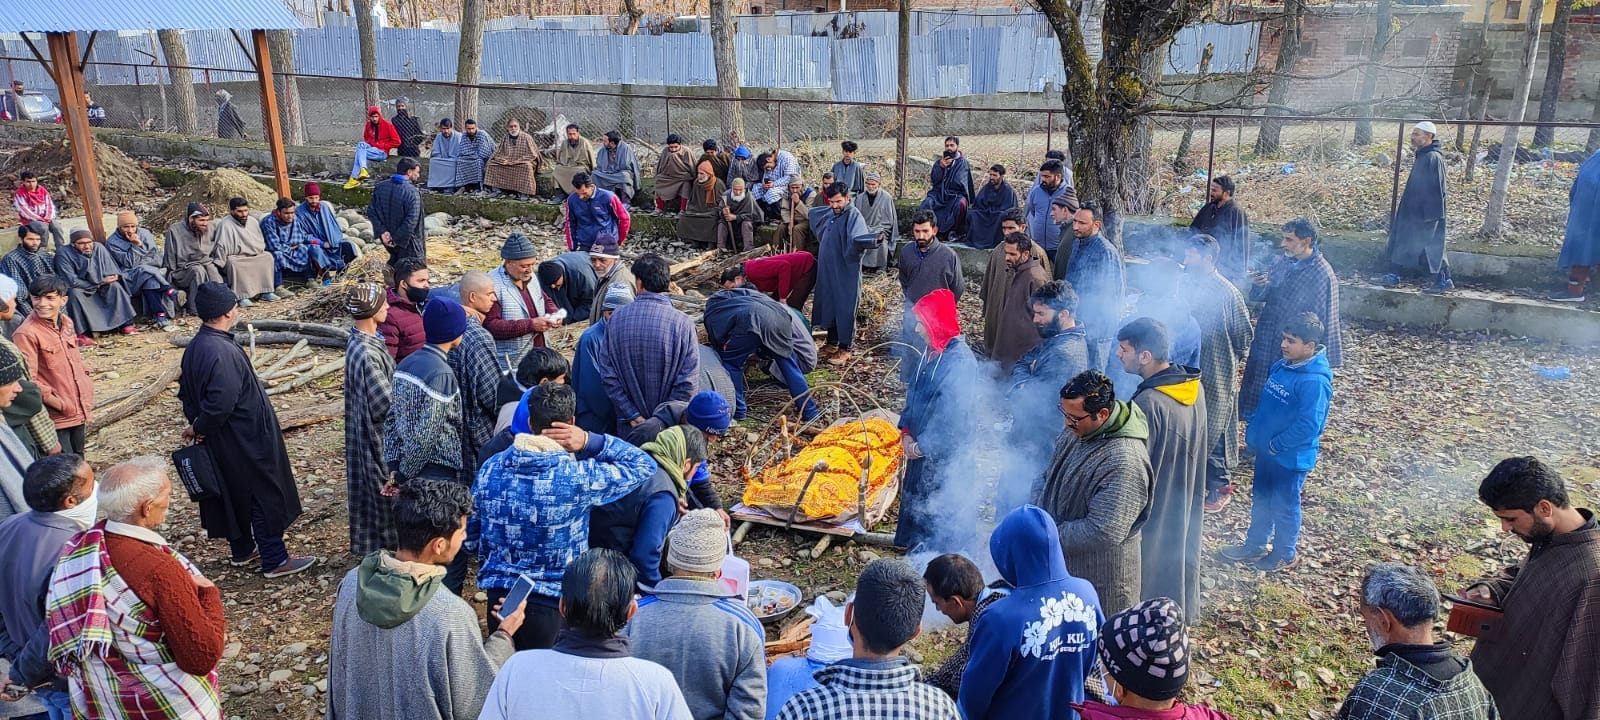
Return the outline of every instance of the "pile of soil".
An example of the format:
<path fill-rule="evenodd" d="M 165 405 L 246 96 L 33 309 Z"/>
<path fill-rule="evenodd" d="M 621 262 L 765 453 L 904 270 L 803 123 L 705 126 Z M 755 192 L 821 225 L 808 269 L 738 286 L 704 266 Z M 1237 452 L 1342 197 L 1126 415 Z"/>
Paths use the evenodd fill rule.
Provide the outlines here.
<path fill-rule="evenodd" d="M 66 216 L 81 211 L 82 203 L 78 195 L 71 150 L 62 139 L 42 142 L 17 152 L 0 169 L 0 187 L 13 188 L 19 184 L 18 176 L 24 171 L 32 171 L 50 191 L 60 213 Z M 125 207 L 155 189 L 157 183 L 141 163 L 129 157 L 113 145 L 101 142 L 93 145 L 102 204 L 108 208 Z M 10 203 L 5 203 L 6 210 L 10 211 Z"/>
<path fill-rule="evenodd" d="M 256 213 L 270 212 L 274 209 L 277 197 L 273 190 L 241 171 L 230 168 L 199 173 L 183 186 L 164 204 L 147 218 L 146 226 L 163 230 L 186 216 L 187 205 L 191 202 L 198 202 L 204 205 L 214 219 L 227 213 L 230 198 L 242 197 L 247 200 L 252 211 Z"/>

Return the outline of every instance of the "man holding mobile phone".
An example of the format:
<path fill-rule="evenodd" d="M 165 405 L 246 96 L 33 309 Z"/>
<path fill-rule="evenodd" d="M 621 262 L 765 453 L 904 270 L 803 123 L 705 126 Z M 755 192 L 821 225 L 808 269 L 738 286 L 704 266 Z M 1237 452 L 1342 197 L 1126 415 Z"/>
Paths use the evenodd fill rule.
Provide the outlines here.
<path fill-rule="evenodd" d="M 472 720 L 479 716 L 494 675 L 514 651 L 511 636 L 523 625 L 523 603 L 503 604 L 494 609 L 499 627 L 485 639 L 480 634 L 476 609 L 454 593 L 441 591 L 447 565 L 457 556 L 465 539 L 467 515 L 472 511 L 472 498 L 466 486 L 443 480 L 414 480 L 403 486 L 395 503 L 396 551 L 376 550 L 346 575 L 338 590 L 330 639 L 328 710 L 329 719 L 361 717 L 365 720 Z"/>

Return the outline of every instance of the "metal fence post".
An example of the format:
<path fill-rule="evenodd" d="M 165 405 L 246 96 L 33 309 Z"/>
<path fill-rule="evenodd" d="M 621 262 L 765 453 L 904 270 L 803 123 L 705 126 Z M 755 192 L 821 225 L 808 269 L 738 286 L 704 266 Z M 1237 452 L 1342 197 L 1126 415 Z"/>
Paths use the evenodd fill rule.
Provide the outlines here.
<path fill-rule="evenodd" d="M 671 96 L 664 97 L 665 115 L 665 121 L 668 132 L 672 132 L 671 113 Z"/>
<path fill-rule="evenodd" d="M 1397 141 L 1393 164 L 1393 176 L 1391 194 L 1391 205 L 1388 221 L 1391 226 L 1397 207 L 1399 192 L 1401 159 L 1406 136 L 1406 121 L 1400 121 L 1397 125 Z"/>
<path fill-rule="evenodd" d="M 900 114 L 899 133 L 897 141 L 896 176 L 896 195 L 903 198 L 906 194 L 906 170 L 908 162 L 909 132 L 909 106 L 902 103 L 899 107 Z"/>
<path fill-rule="evenodd" d="M 1046 145 L 1046 151 L 1053 149 L 1053 123 L 1054 111 L 1047 111 Z"/>
<path fill-rule="evenodd" d="M 776 119 L 775 123 L 776 141 L 775 148 L 783 148 L 784 144 L 783 122 L 785 103 L 779 102 L 776 109 Z"/>
<path fill-rule="evenodd" d="M 1210 135 L 1208 145 L 1208 155 L 1207 176 L 1208 182 L 1215 177 L 1214 170 L 1216 140 L 1217 118 L 1213 115 L 1210 120 Z"/>

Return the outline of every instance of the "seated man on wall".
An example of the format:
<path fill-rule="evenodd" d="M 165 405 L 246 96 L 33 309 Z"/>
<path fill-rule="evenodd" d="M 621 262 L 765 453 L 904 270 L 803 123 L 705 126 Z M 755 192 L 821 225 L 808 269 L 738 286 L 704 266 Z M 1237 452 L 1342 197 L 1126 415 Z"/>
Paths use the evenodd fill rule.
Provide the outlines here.
<path fill-rule="evenodd" d="M 522 132 L 520 121 L 512 117 L 507 124 L 508 135 L 504 142 L 497 145 L 488 160 L 484 181 L 487 187 L 523 198 L 537 196 L 537 175 L 540 169 L 541 157 L 532 137 Z M 568 187 L 570 187 L 570 175 L 568 175 Z M 592 153 L 588 157 L 592 164 Z"/>

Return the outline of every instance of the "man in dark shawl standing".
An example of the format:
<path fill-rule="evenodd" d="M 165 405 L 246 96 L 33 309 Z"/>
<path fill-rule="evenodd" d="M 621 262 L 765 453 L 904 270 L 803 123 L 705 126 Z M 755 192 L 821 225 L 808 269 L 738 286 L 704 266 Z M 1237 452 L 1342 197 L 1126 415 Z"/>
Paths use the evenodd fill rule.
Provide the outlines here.
<path fill-rule="evenodd" d="M 862 256 L 862 270 L 880 272 L 888 269 L 889 262 L 898 244 L 898 230 L 897 213 L 893 196 L 881 188 L 881 179 L 877 173 L 866 173 L 865 178 L 865 192 L 855 195 L 852 202 L 870 228 L 877 233 L 879 240 L 875 246 L 865 251 Z"/>
<path fill-rule="evenodd" d="M 1059 160 L 1051 158 L 1041 164 L 1033 185 L 1026 198 L 1026 225 L 1030 235 L 1045 251 L 1044 257 L 1054 258 L 1062 241 L 1072 239 L 1070 232 L 1070 215 L 1076 212 L 1080 203 L 1070 180 L 1070 173 Z M 1058 204 L 1067 211 L 1066 222 L 1055 222 L 1052 214 Z M 1061 279 L 1060 272 L 1066 263 L 1057 261 L 1055 265 L 1057 272 L 1054 279 Z M 1064 226 L 1068 232 L 1061 232 Z"/>
<path fill-rule="evenodd" d="M 899 282 L 907 310 L 930 292 L 941 288 L 950 290 L 958 302 L 964 290 L 964 285 L 959 258 L 953 250 L 938 240 L 937 219 L 931 211 L 921 210 L 912 218 L 912 233 L 914 241 L 901 248 L 897 262 Z"/>
<path fill-rule="evenodd" d="M 1208 235 L 1191 235 L 1185 257 L 1183 283 L 1186 303 L 1201 332 L 1200 369 L 1207 410 L 1208 454 L 1206 477 L 1206 512 L 1218 512 L 1228 503 L 1234 490 L 1228 474 L 1238 460 L 1238 385 L 1239 369 L 1252 342 L 1253 328 L 1242 296 L 1237 288 L 1216 270 L 1216 259 L 1220 244 Z"/>
<path fill-rule="evenodd" d="M 254 297 L 270 303 L 279 299 L 275 292 L 276 259 L 267 249 L 258 218 L 252 217 L 246 198 L 236 197 L 229 200 L 229 216 L 217 222 L 214 233 L 216 241 L 213 251 L 222 268 L 227 284 L 234 289 L 244 307 L 250 306 Z"/>
<path fill-rule="evenodd" d="M 1433 276 L 1433 283 L 1424 289 L 1425 293 L 1438 294 L 1454 288 L 1445 254 L 1447 205 L 1445 184 L 1446 170 L 1435 125 L 1427 120 L 1413 126 L 1410 139 L 1415 152 L 1414 164 L 1391 221 L 1386 256 L 1394 270 L 1383 279 L 1388 286 L 1399 285 L 1401 273 L 1409 275 L 1425 271 Z"/>
<path fill-rule="evenodd" d="M 1032 240 L 1024 233 L 1018 232 L 1005 236 L 1003 246 L 1006 253 L 1008 273 L 1003 295 L 999 300 L 1001 305 L 991 358 L 999 363 L 1002 375 L 1009 373 L 1013 364 L 1041 341 L 1041 336 L 1033 322 L 1032 294 L 1052 279 L 1039 260 L 1031 255 Z"/>
<path fill-rule="evenodd" d="M 683 146 L 680 136 L 674 133 L 667 136 L 665 148 L 658 156 L 654 171 L 654 187 L 655 209 L 659 212 L 681 212 L 686 205 L 695 177 L 695 159 L 689 149 Z"/>
<path fill-rule="evenodd" d="M 689 401 L 696 392 L 700 369 L 700 354 L 694 322 L 684 313 L 673 306 L 667 295 L 671 281 L 669 263 L 659 255 L 648 254 L 635 261 L 632 268 L 637 296 L 635 301 L 617 310 L 608 322 L 605 341 L 596 355 L 606 393 L 615 409 L 623 439 L 633 442 L 637 437 L 633 431 L 647 422 L 658 407 L 667 401 Z"/>
<path fill-rule="evenodd" d="M 193 304 L 204 324 L 181 356 L 178 396 L 188 425 L 183 431 L 183 438 L 204 445 L 220 471 L 220 496 L 199 501 L 201 524 L 211 538 L 228 538 L 231 550 L 230 565 L 241 568 L 258 561 L 264 577 L 277 578 L 307 570 L 319 561 L 315 556 L 291 557 L 283 541 L 285 530 L 303 511 L 278 419 L 245 353 L 230 332 L 239 315 L 236 293 L 222 283 L 208 282 L 198 287 Z"/>
<path fill-rule="evenodd" d="M 916 319 L 914 330 L 922 341 L 923 351 L 908 386 L 906 405 L 900 416 L 902 443 L 907 460 L 894 545 L 909 549 L 971 550 L 976 531 L 978 501 L 975 485 L 965 481 L 976 470 L 971 453 L 971 437 L 976 433 L 975 396 L 977 360 L 961 335 L 955 296 L 946 289 L 935 290 L 922 298 L 909 311 Z"/>
<path fill-rule="evenodd" d="M 718 226 L 724 224 L 719 217 L 721 213 L 719 206 L 726 189 L 709 161 L 701 160 L 695 171 L 694 184 L 687 192 L 682 211 L 676 226 L 677 235 L 700 248 L 711 247 L 718 239 Z"/>
<path fill-rule="evenodd" d="M 304 196 L 302 202 L 295 208 L 295 221 L 301 233 L 308 237 L 322 240 L 322 246 L 331 257 L 336 255 L 345 266 L 359 257 L 359 252 L 353 243 L 345 239 L 344 234 L 332 205 L 321 201 L 321 190 L 319 184 L 314 182 L 307 182 L 304 187 Z"/>
<path fill-rule="evenodd" d="M 463 123 L 457 174 L 460 189 L 464 191 L 483 191 L 487 163 L 496 151 L 496 144 L 488 134 L 481 132 L 474 119 L 468 118 Z"/>
<path fill-rule="evenodd" d="M 430 147 L 427 186 L 429 190 L 441 192 L 454 192 L 463 184 L 460 180 L 462 162 L 461 135 L 455 132 L 453 120 L 449 117 L 439 120 L 438 130 L 433 139 Z"/>
<path fill-rule="evenodd" d="M 231 93 L 225 90 L 217 90 L 214 95 L 217 106 L 217 117 L 216 126 L 218 138 L 227 139 L 246 139 L 246 125 L 231 100 Z"/>
<path fill-rule="evenodd" d="M 391 402 L 394 363 L 377 328 L 387 315 L 386 291 L 380 284 L 364 283 L 352 287 L 345 296 L 345 308 L 353 320 L 346 348 L 344 384 L 344 416 L 350 551 L 360 558 L 380 548 L 395 548 L 397 537 L 392 500 L 384 495 L 389 475 L 383 456 L 383 428 Z"/>
<path fill-rule="evenodd" d="M 403 258 L 416 258 L 426 262 L 426 236 L 421 195 L 415 184 L 420 174 L 419 164 L 412 158 L 401 158 L 397 163 L 396 172 L 388 181 L 379 183 L 374 187 L 366 214 L 373 227 L 373 233 L 389 252 L 388 264 L 393 267 Z"/>
<path fill-rule="evenodd" d="M 963 240 L 967 231 L 967 211 L 973 197 L 970 168 L 966 159 L 957 149 L 953 149 L 951 139 L 947 139 L 945 152 L 934 164 L 930 172 L 930 188 L 921 208 L 933 210 L 939 218 L 942 239 L 954 237 L 956 242 Z"/>
<path fill-rule="evenodd" d="M 1106 614 L 1118 613 L 1137 602 L 1141 594 L 1141 531 L 1149 515 L 1153 478 L 1147 446 L 1149 430 L 1145 414 L 1136 404 L 1115 400 L 1113 382 L 1101 372 L 1092 369 L 1079 374 L 1060 390 L 1060 407 L 1066 430 L 1059 438 L 1037 502 L 1056 521 L 1068 568 L 1094 585 Z"/>
<path fill-rule="evenodd" d="M 716 244 L 719 251 L 731 253 L 754 250 L 755 226 L 762 221 L 762 212 L 753 194 L 748 191 L 746 179 L 736 176 L 727 191 L 721 196 L 718 210 L 720 217 L 716 231 Z"/>
<path fill-rule="evenodd" d="M 1148 451 L 1154 479 L 1149 518 L 1142 530 L 1142 599 L 1169 597 L 1180 603 L 1187 618 L 1196 619 L 1200 613 L 1199 578 L 1206 459 L 1208 454 L 1206 405 L 1199 370 L 1175 365 L 1168 360 L 1170 345 L 1166 328 L 1159 320 L 1141 316 L 1119 330 L 1117 355 L 1123 370 L 1143 378 L 1131 401 L 1145 413 L 1149 427 Z"/>
<path fill-rule="evenodd" d="M 858 196 L 865 191 L 865 173 L 860 162 L 854 158 L 859 149 L 858 143 L 847 140 L 841 142 L 841 158 L 832 165 L 830 172 L 837 181 L 845 184 L 853 196 Z"/>
<path fill-rule="evenodd" d="M 590 176 L 598 187 L 616 195 L 624 206 L 630 204 L 639 190 L 642 176 L 639 164 L 631 146 L 622 141 L 620 132 L 613 130 L 606 133 L 602 142 L 602 147 L 596 151 L 594 169 Z"/>
<path fill-rule="evenodd" d="M 986 182 L 978 191 L 969 214 L 967 244 L 977 249 L 989 249 L 999 244 L 1003 237 L 1000 232 L 1001 217 L 1006 211 L 1017 207 L 1017 199 L 1015 191 L 1005 179 L 1006 169 L 1003 165 L 995 164 L 989 168 Z"/>
<path fill-rule="evenodd" d="M 565 310 L 567 314 L 562 323 L 569 324 L 588 321 L 596 297 L 599 281 L 588 252 L 571 251 L 540 263 L 536 271 L 539 285 L 548 299 L 554 302 L 559 310 Z"/>
<path fill-rule="evenodd" d="M 538 193 L 537 176 L 540 169 L 542 158 L 532 136 L 522 132 L 520 122 L 512 117 L 507 124 L 508 135 L 504 141 L 496 145 L 488 159 L 483 182 L 487 187 L 518 196 L 533 197 Z M 571 173 L 567 173 L 561 188 L 565 191 L 571 187 Z M 592 148 L 580 156 L 592 167 Z M 557 178 L 561 178 L 560 157 L 558 148 Z"/>
<path fill-rule="evenodd" d="M 18 238 L 17 246 L 0 259 L 0 272 L 14 280 L 23 291 L 17 296 L 18 312 L 24 317 L 31 313 L 31 299 L 25 289 L 35 279 L 41 276 L 54 274 L 54 254 L 42 249 L 43 236 L 50 231 L 44 223 L 34 221 L 20 225 L 17 230 Z"/>
<path fill-rule="evenodd" d="M 1317 247 L 1317 231 L 1308 219 L 1298 218 L 1284 224 L 1281 245 L 1283 253 L 1265 273 L 1253 273 L 1250 300 L 1263 304 L 1257 319 L 1239 394 L 1239 417 L 1248 418 L 1255 410 L 1273 364 L 1283 356 L 1280 346 L 1284 328 L 1308 311 L 1324 321 L 1327 364 L 1332 368 L 1342 367 L 1342 335 L 1339 306 L 1339 282 L 1329 263 Z"/>
<path fill-rule="evenodd" d="M 55 273 L 70 286 L 70 299 L 66 309 L 79 333 L 88 335 L 119 330 L 125 335 L 135 334 L 137 330 L 133 324 L 135 313 L 127 289 L 121 282 L 121 269 L 108 249 L 95 241 L 89 230 L 80 228 L 71 231 L 69 247 L 55 254 Z"/>
<path fill-rule="evenodd" d="M 803 421 L 814 419 L 819 412 L 801 367 L 792 331 L 793 322 L 789 308 L 751 286 L 726 287 L 706 300 L 703 317 L 708 342 L 732 380 L 735 391 L 734 419 L 744 418 L 747 413 L 745 367 L 753 355 L 778 372 L 773 375 L 786 385 Z"/>
<path fill-rule="evenodd" d="M 1079 319 L 1084 323 L 1089 340 L 1090 368 L 1100 370 L 1109 366 L 1116 333 L 1126 301 L 1123 258 L 1119 250 L 1101 235 L 1102 217 L 1098 204 L 1085 201 L 1073 217 L 1074 239 L 1068 264 L 1063 273 L 1064 279 L 1073 286 L 1080 299 Z"/>
<path fill-rule="evenodd" d="M 196 302 L 198 290 L 205 283 L 222 281 L 222 263 L 214 256 L 215 238 L 209 211 L 200 203 L 191 202 L 187 206 L 185 219 L 173 223 L 165 232 L 163 251 L 165 268 L 174 287 L 184 291 L 186 298 L 186 309 L 191 313 L 197 313 Z"/>
<path fill-rule="evenodd" d="M 174 330 L 171 318 L 176 316 L 175 300 L 177 292 L 170 283 L 164 265 L 163 250 L 157 244 L 152 234 L 141 227 L 137 216 L 131 210 L 117 213 L 118 230 L 106 240 L 105 246 L 117 263 L 124 285 L 132 296 L 138 298 L 145 316 L 151 318 L 162 331 Z"/>
<path fill-rule="evenodd" d="M 1246 211 L 1233 199 L 1235 184 L 1231 177 L 1225 175 L 1213 178 L 1209 184 L 1209 200 L 1196 214 L 1191 224 L 1191 230 L 1196 234 L 1208 235 L 1215 239 L 1219 246 L 1215 264 L 1221 275 L 1239 287 L 1247 287 L 1248 280 L 1247 271 L 1250 266 L 1251 236 Z M 1180 255 L 1186 249 L 1181 247 L 1176 249 Z"/>
<path fill-rule="evenodd" d="M 400 144 L 396 150 L 397 156 L 415 158 L 420 157 L 420 144 L 425 139 L 422 130 L 421 125 L 417 118 L 409 112 L 409 98 L 403 96 L 395 98 L 392 102 L 396 110 L 390 121 L 400 140 Z"/>
<path fill-rule="evenodd" d="M 1585 288 L 1595 270 L 1600 267 L 1600 151 L 1581 164 L 1570 193 L 1570 205 L 1564 240 L 1558 260 L 1558 267 L 1568 270 L 1566 287 L 1550 296 L 1551 300 L 1558 302 L 1584 302 Z"/>
<path fill-rule="evenodd" d="M 818 253 L 817 282 L 813 307 L 813 325 L 827 330 L 823 356 L 830 356 L 828 363 L 838 366 L 846 365 L 851 358 L 861 281 L 861 254 L 878 242 L 878 235 L 868 226 L 859 210 L 853 206 L 845 185 L 836 182 L 823 190 L 828 205 L 808 210 L 809 226 L 818 239 Z"/>
<path fill-rule="evenodd" d="M 261 218 L 259 225 L 268 251 L 272 254 L 275 264 L 275 285 L 281 288 L 283 271 L 300 274 L 315 282 L 326 283 L 328 273 L 344 270 L 345 264 L 339 251 L 325 246 L 323 240 L 305 233 L 303 224 L 298 221 L 296 203 L 285 196 L 277 201 L 274 212 Z"/>

